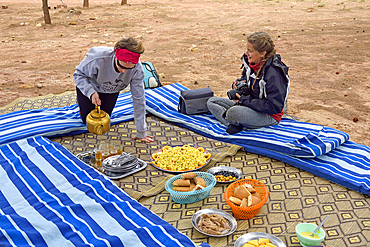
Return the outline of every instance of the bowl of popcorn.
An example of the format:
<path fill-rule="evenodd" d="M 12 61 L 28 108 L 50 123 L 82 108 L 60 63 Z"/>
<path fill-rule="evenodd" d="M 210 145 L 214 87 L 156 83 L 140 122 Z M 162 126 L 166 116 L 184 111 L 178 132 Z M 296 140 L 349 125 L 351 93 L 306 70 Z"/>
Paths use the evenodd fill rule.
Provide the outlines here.
<path fill-rule="evenodd" d="M 188 172 L 186 173 L 180 174 L 173 177 L 168 180 L 165 185 L 165 189 L 169 192 L 173 201 L 177 203 L 184 204 L 193 203 L 205 199 L 210 193 L 211 189 L 215 186 L 217 182 L 215 176 L 209 173 L 205 172 Z"/>
<path fill-rule="evenodd" d="M 257 215 L 263 205 L 267 202 L 269 194 L 268 190 L 265 184 L 257 180 L 253 179 L 242 179 L 234 182 L 229 185 L 226 189 L 224 196 L 226 202 L 231 208 L 234 216 L 240 219 L 250 219 Z"/>

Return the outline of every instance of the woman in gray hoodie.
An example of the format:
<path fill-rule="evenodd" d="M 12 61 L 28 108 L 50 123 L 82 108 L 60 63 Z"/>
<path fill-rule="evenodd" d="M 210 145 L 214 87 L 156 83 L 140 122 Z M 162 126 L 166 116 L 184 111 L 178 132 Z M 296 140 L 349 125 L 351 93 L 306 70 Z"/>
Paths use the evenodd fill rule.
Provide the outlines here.
<path fill-rule="evenodd" d="M 132 96 L 134 111 L 134 117 L 137 133 L 133 139 L 139 139 L 145 142 L 154 142 L 153 136 L 146 135 L 147 129 L 145 111 L 146 106 L 144 85 L 143 81 L 144 77 L 144 72 L 139 57 L 145 51 L 142 43 L 132 38 L 128 37 L 117 42 L 114 47 L 94 47 L 90 49 L 86 56 L 77 67 L 73 75 L 76 84 L 77 98 L 80 109 L 80 115 L 83 122 L 86 123 L 86 116 L 94 109 L 96 105 L 100 105 L 102 110 L 111 115 L 117 100 L 120 91 L 124 89 L 129 85 Z"/>

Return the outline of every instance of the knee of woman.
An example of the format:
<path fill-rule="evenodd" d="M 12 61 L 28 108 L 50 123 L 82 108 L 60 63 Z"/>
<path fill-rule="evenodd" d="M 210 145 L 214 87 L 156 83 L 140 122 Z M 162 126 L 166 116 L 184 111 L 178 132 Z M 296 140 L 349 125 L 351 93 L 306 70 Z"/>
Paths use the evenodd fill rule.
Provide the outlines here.
<path fill-rule="evenodd" d="M 241 113 L 232 107 L 228 109 L 226 113 L 226 119 L 232 124 L 238 124 L 239 121 L 238 120 Z"/>
<path fill-rule="evenodd" d="M 208 106 L 214 103 L 214 97 L 212 97 L 208 99 L 207 102 L 207 106 Z"/>

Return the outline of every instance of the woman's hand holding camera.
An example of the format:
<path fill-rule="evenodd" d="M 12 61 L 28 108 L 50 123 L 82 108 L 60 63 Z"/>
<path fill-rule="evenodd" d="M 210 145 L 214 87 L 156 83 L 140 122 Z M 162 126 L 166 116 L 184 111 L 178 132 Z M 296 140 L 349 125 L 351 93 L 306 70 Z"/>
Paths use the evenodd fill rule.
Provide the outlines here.
<path fill-rule="evenodd" d="M 229 98 L 229 99 L 233 100 L 238 103 L 238 101 L 241 96 L 242 95 L 246 95 L 250 94 L 250 90 L 245 80 L 241 80 L 243 81 L 233 81 L 232 86 L 233 89 L 228 91 L 227 94 Z"/>

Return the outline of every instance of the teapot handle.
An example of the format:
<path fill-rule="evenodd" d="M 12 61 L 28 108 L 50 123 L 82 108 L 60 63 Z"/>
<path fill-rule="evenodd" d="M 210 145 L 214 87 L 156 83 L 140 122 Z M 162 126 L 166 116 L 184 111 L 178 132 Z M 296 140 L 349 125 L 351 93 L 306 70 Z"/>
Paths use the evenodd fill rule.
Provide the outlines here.
<path fill-rule="evenodd" d="M 98 115 L 99 113 L 99 119 L 101 122 L 101 114 L 100 105 L 96 105 L 95 110 L 96 108 Z"/>

